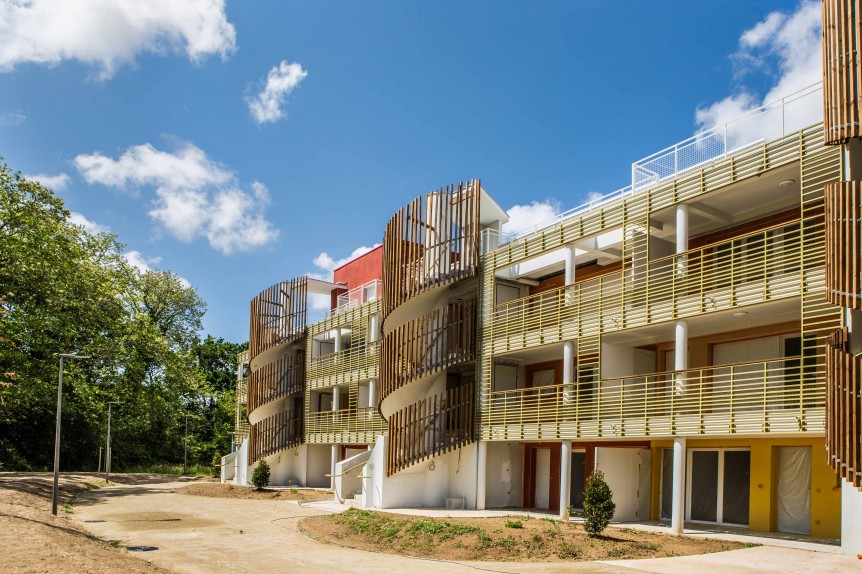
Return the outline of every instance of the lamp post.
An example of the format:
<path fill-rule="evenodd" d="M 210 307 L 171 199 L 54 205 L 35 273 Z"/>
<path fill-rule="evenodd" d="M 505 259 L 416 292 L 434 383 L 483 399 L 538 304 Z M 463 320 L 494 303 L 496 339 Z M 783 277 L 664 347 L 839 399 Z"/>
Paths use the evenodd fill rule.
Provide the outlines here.
<path fill-rule="evenodd" d="M 57 516 L 58 497 L 59 459 L 60 449 L 61 425 L 62 392 L 63 378 L 63 365 L 64 359 L 88 359 L 92 358 L 91 356 L 70 354 L 59 354 L 59 371 L 55 436 L 54 461 L 53 492 L 52 495 L 52 514 Z"/>
<path fill-rule="evenodd" d="M 111 409 L 112 405 L 117 405 L 120 403 L 113 401 L 109 401 L 108 404 L 107 435 L 106 444 L 106 456 L 105 479 L 106 483 L 109 482 L 109 476 L 111 465 Z"/>
<path fill-rule="evenodd" d="M 187 473 L 187 457 L 188 435 L 188 418 L 192 415 L 188 414 L 185 414 L 185 427 L 184 450 L 184 460 L 183 475 L 185 476 Z"/>

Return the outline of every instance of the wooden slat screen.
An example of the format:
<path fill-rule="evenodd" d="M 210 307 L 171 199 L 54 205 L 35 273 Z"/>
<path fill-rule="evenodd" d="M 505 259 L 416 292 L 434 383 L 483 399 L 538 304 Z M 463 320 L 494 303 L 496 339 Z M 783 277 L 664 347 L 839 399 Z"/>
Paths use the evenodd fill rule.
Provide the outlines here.
<path fill-rule="evenodd" d="M 862 12 L 862 0 L 823 0 L 822 5 L 824 92 L 824 139 L 827 144 L 840 144 L 846 142 L 849 138 L 862 136 L 860 128 L 860 87 L 862 83 L 858 55 L 861 34 L 860 19 Z"/>
<path fill-rule="evenodd" d="M 862 425 L 859 420 L 862 415 L 862 399 L 860 399 L 862 372 L 862 357 L 853 355 L 850 351 L 847 328 L 837 330 L 827 338 L 826 371 L 826 423 L 827 463 L 831 465 L 837 474 L 858 488 L 862 488 Z"/>
<path fill-rule="evenodd" d="M 263 351 L 299 337 L 305 333 L 307 316 L 307 279 L 305 276 L 278 283 L 264 290 L 251 301 L 250 310 L 249 357 L 251 361 Z"/>
<path fill-rule="evenodd" d="M 833 304 L 862 310 L 862 181 L 846 181 L 827 184 L 825 188 L 826 246 L 826 297 Z"/>
<path fill-rule="evenodd" d="M 305 383 L 305 351 L 298 351 L 294 354 L 286 355 L 275 361 L 264 365 L 251 373 L 248 378 L 248 411 L 252 412 L 258 407 L 266 403 L 286 396 L 304 391 Z"/>
<path fill-rule="evenodd" d="M 303 434 L 301 414 L 292 415 L 288 411 L 284 411 L 262 420 L 251 426 L 250 439 L 249 462 L 253 463 L 265 457 L 291 447 L 298 446 L 301 442 Z"/>
<path fill-rule="evenodd" d="M 476 299 L 468 299 L 442 307 L 405 323 L 383 337 L 381 345 L 380 367 L 381 399 L 400 387 L 453 366 L 475 360 L 476 332 Z"/>
<path fill-rule="evenodd" d="M 387 476 L 391 475 L 425 459 L 444 454 L 474 441 L 473 427 L 474 413 L 473 404 L 474 384 L 464 384 L 440 394 L 430 396 L 394 413 L 388 422 L 389 438 L 387 453 Z"/>
<path fill-rule="evenodd" d="M 387 225 L 383 241 L 383 301 L 382 314 L 384 318 L 399 305 L 425 290 L 476 275 L 479 261 L 479 220 L 480 180 L 469 180 L 419 197 L 397 212 Z"/>

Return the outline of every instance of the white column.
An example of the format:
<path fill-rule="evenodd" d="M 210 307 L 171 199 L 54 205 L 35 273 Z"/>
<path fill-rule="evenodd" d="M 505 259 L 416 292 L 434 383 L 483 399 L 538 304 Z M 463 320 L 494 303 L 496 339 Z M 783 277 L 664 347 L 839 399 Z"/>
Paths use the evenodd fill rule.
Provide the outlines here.
<path fill-rule="evenodd" d="M 378 379 L 369 379 L 369 407 L 376 407 L 378 398 Z"/>
<path fill-rule="evenodd" d="M 332 407 L 333 411 L 339 410 L 340 406 L 340 390 L 338 386 L 333 386 Z"/>
<path fill-rule="evenodd" d="M 575 270 L 576 264 L 575 260 L 576 254 L 576 246 L 573 244 L 567 244 L 565 247 L 565 284 L 569 285 L 575 282 Z"/>
<path fill-rule="evenodd" d="M 379 337 L 380 327 L 380 319 L 379 315 L 375 313 L 370 316 L 369 321 L 369 337 L 368 335 L 369 342 L 373 342 L 377 341 Z"/>
<path fill-rule="evenodd" d="M 560 513 L 559 515 L 561 520 L 569 520 L 570 489 L 571 475 L 571 442 L 565 440 L 561 445 L 560 487 Z"/>
<path fill-rule="evenodd" d="M 675 324 L 674 368 L 675 371 L 683 371 L 689 368 L 688 361 L 688 323 L 684 320 L 678 320 Z M 675 392 L 679 395 L 685 391 L 685 375 L 678 372 L 675 376 Z"/>
<path fill-rule="evenodd" d="M 671 531 L 675 534 L 682 534 L 684 525 L 685 499 L 685 470 L 686 448 L 686 438 L 677 436 L 674 440 L 672 494 Z"/>
<path fill-rule="evenodd" d="M 339 446 L 334 443 L 331 447 L 331 469 L 330 473 L 331 477 L 331 488 L 335 494 L 336 476 L 335 478 L 336 471 L 336 467 L 338 460 Z M 336 493 L 336 502 L 338 496 Z"/>
<path fill-rule="evenodd" d="M 676 210 L 676 253 L 682 253 L 688 250 L 689 220 L 688 206 L 683 204 L 678 204 Z"/>
<path fill-rule="evenodd" d="M 569 385 L 575 381 L 573 365 L 575 353 L 575 346 L 573 341 L 566 341 L 563 345 L 563 366 L 562 381 L 564 385 Z M 576 248 L 574 244 L 567 244 L 565 248 L 565 284 L 570 285 L 574 283 L 576 278 L 576 264 L 575 260 L 576 252 Z M 571 389 L 564 387 L 563 396 L 563 400 L 566 404 L 571 401 Z"/>
<path fill-rule="evenodd" d="M 334 348 L 335 352 L 342 351 L 342 335 L 341 328 L 335 328 L 334 331 Z"/>
<path fill-rule="evenodd" d="M 486 483 L 487 477 L 486 473 L 487 459 L 487 441 L 478 441 L 477 466 L 476 493 L 476 510 L 485 510 L 486 506 Z"/>

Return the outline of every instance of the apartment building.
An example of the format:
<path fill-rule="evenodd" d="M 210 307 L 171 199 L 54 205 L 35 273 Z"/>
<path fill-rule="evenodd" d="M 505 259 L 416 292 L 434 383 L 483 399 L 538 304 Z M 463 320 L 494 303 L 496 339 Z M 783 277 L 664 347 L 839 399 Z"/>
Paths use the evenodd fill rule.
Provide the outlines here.
<path fill-rule="evenodd" d="M 690 522 L 842 539 L 846 552 L 862 552 L 859 392 L 862 369 L 862 154 L 859 95 L 862 69 L 855 58 L 860 2 L 824 2 L 824 81 L 633 163 L 630 185 L 528 230 L 505 235 L 506 214 L 476 179 L 420 196 L 396 213 L 383 230 L 383 246 L 337 270 L 332 283 L 303 278 L 273 286 L 252 301 L 247 404 L 250 435 L 244 441 L 238 426 L 237 482 L 263 457 L 271 463 L 274 482 L 332 487 L 337 498 L 367 507 L 532 508 L 566 517 L 582 506 L 584 480 L 595 468 L 604 471 L 617 505 L 616 521 L 665 521 L 674 533 Z M 331 314 L 306 326 L 308 292 L 331 297 Z"/>

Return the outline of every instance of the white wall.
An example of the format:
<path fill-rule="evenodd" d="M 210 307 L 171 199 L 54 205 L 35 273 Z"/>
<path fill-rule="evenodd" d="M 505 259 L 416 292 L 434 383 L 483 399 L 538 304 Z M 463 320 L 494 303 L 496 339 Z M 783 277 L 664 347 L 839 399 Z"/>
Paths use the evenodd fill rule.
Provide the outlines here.
<path fill-rule="evenodd" d="M 493 391 L 500 391 L 513 390 L 524 386 L 523 381 L 523 368 L 515 365 L 495 364 L 493 376 Z"/>
<path fill-rule="evenodd" d="M 447 498 L 464 498 L 464 508 L 475 508 L 476 504 L 478 449 L 478 442 L 474 442 L 446 455 L 449 459 L 449 485 Z"/>
<path fill-rule="evenodd" d="M 362 480 L 358 477 L 363 474 L 362 467 L 356 468 L 356 466 L 364 463 L 372 456 L 370 451 L 364 450 L 357 452 L 354 450 L 348 452 L 347 458 L 337 463 L 335 470 L 335 491 L 334 495 L 337 502 L 341 502 L 345 499 L 353 498 L 356 492 L 362 490 Z"/>
<path fill-rule="evenodd" d="M 650 471 L 651 459 L 649 449 L 600 447 L 596 451 L 596 467 L 604 473 L 607 482 L 613 494 L 613 499 L 616 505 L 616 510 L 613 520 L 618 521 L 649 520 L 650 480 Z"/>
<path fill-rule="evenodd" d="M 236 453 L 236 473 L 234 479 L 234 484 L 242 486 L 246 486 L 249 485 L 250 474 L 249 471 L 248 459 L 249 439 L 245 438 Z"/>
<path fill-rule="evenodd" d="M 548 509 L 550 500 L 550 483 L 551 461 L 551 448 L 538 448 L 536 451 L 536 460 L 535 501 L 535 508 L 540 509 Z"/>
<path fill-rule="evenodd" d="M 841 521 L 841 546 L 843 554 L 856 555 L 862 554 L 862 493 L 850 483 L 842 479 L 841 498 L 842 496 Z"/>
<path fill-rule="evenodd" d="M 486 490 L 486 508 L 522 507 L 523 462 L 523 447 L 518 443 L 507 443 L 489 442 L 487 447 Z"/>
<path fill-rule="evenodd" d="M 294 485 L 305 486 L 306 480 L 307 448 L 305 444 L 286 450 L 264 458 L 270 466 L 270 485 L 275 486 L 281 486 Z M 251 475 L 256 464 L 249 468 L 248 480 L 250 481 Z"/>
<path fill-rule="evenodd" d="M 655 372 L 655 352 L 618 344 L 602 343 L 601 348 L 601 378 L 610 378 L 625 377 Z"/>
<path fill-rule="evenodd" d="M 315 444 L 306 446 L 308 453 L 307 469 L 305 486 L 320 488 L 330 488 L 331 484 L 331 478 L 324 475 L 330 474 L 331 470 L 331 445 L 323 445 Z"/>
<path fill-rule="evenodd" d="M 221 456 L 220 478 L 220 482 L 223 483 L 233 479 L 236 473 L 236 461 L 237 453 L 235 452 L 222 457 Z"/>

